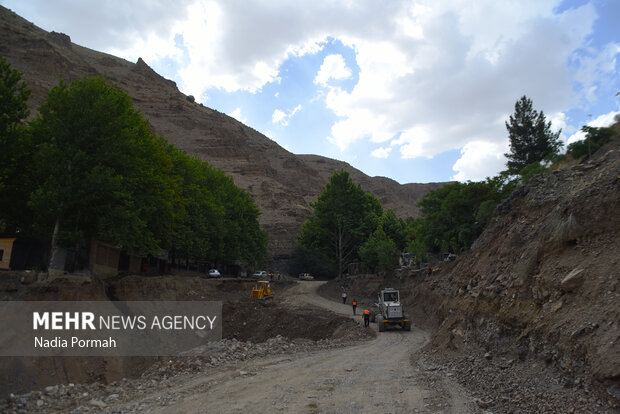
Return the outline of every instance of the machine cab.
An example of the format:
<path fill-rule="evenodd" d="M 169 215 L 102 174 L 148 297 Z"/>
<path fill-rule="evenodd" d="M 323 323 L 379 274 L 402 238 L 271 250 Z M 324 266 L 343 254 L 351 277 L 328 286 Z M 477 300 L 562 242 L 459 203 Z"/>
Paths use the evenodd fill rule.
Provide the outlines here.
<path fill-rule="evenodd" d="M 383 296 L 382 301 L 382 302 L 386 303 L 395 302 L 399 302 L 399 291 L 391 288 L 387 288 L 381 292 Z"/>

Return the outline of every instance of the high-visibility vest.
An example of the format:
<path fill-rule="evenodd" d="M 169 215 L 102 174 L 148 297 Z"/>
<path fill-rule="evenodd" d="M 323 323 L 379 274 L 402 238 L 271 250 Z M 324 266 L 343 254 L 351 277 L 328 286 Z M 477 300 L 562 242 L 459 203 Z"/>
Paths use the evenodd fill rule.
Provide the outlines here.
<path fill-rule="evenodd" d="M 356 300 L 355 302 L 354 300 L 352 303 L 353 306 L 356 306 L 357 304 Z"/>
<path fill-rule="evenodd" d="M 371 312 L 367 309 L 365 309 L 364 311 L 364 315 L 365 314 L 369 315 L 370 313 Z"/>

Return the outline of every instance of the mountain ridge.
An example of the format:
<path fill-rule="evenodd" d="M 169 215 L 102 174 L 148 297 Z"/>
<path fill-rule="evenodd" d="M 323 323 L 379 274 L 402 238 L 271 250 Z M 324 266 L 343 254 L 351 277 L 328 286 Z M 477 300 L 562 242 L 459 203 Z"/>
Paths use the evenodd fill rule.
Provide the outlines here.
<path fill-rule="evenodd" d="M 293 253 L 299 231 L 306 218 L 312 211 L 310 203 L 318 197 L 333 172 L 342 169 L 349 172 L 353 180 L 365 190 L 377 197 L 385 209 L 391 209 L 400 217 L 420 215 L 416 204 L 427 192 L 441 187 L 447 183 L 401 184 L 387 177 L 370 177 L 347 163 L 316 155 L 294 155 L 261 133 L 229 116 L 191 100 L 178 89 L 176 83 L 158 74 L 140 57 L 136 63 L 75 44 L 67 34 L 45 31 L 0 5 L 0 54 L 16 69 L 23 73 L 23 79 L 32 90 L 29 106 L 33 116 L 50 89 L 58 84 L 60 79 L 70 82 L 85 76 L 102 76 L 115 86 L 124 90 L 132 97 L 134 104 L 147 119 L 152 130 L 172 144 L 224 171 L 233 178 L 235 184 L 249 192 L 262 212 L 260 223 L 269 235 L 269 266 L 284 266 Z"/>

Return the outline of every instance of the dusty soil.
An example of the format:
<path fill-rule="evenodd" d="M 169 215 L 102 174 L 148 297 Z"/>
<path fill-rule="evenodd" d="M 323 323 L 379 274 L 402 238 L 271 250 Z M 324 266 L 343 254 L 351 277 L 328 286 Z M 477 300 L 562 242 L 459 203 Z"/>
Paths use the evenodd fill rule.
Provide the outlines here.
<path fill-rule="evenodd" d="M 568 359 L 556 353 L 541 354 L 524 347 L 517 334 L 508 331 L 491 318 L 478 315 L 477 323 L 463 327 L 454 321 L 458 318 L 474 318 L 471 314 L 444 311 L 441 304 L 447 299 L 441 293 L 449 289 L 447 280 L 442 280 L 440 274 L 455 269 L 456 263 L 446 263 L 438 266 L 432 276 L 427 276 L 425 271 L 418 272 L 402 271 L 379 275 L 360 275 L 329 282 L 319 289 L 322 296 L 336 301 L 343 286 L 351 297 L 355 297 L 366 306 L 373 306 L 380 287 L 391 286 L 399 289 L 405 305 L 405 310 L 416 327 L 423 326 L 431 332 L 430 341 L 418 351 L 411 354 L 412 364 L 423 369 L 428 374 L 433 374 L 440 385 L 447 378 L 459 384 L 478 408 L 484 412 L 519 414 L 533 413 L 616 413 L 613 403 L 583 372 L 579 377 L 567 369 Z"/>
<path fill-rule="evenodd" d="M 376 336 L 374 323 L 370 328 L 362 328 L 360 316 L 353 317 L 351 307 L 318 295 L 317 288 L 324 282 L 300 282 L 283 292 L 281 300 L 275 307 L 290 313 L 303 315 L 302 326 L 309 327 L 304 339 L 286 340 L 281 335 L 256 345 L 231 339 L 215 345 L 209 357 L 204 355 L 158 362 L 137 380 L 125 380 L 109 384 L 93 384 L 87 387 L 76 385 L 49 387 L 41 391 L 13 397 L 4 408 L 8 411 L 23 408 L 29 411 L 66 412 L 103 411 L 110 412 L 203 412 L 208 408 L 208 412 L 326 412 L 459 413 L 476 412 L 476 406 L 457 384 L 447 376 L 438 374 L 434 367 L 410 357 L 428 341 L 428 334 L 414 327 L 411 332 L 393 331 Z M 333 329 L 319 326 L 326 319 L 348 321 Z M 318 331 L 331 332 L 331 338 L 314 341 L 308 337 Z M 239 301 L 231 309 L 239 316 L 243 315 L 245 303 Z M 270 307 L 251 309 L 256 313 Z"/>
<path fill-rule="evenodd" d="M 344 339 L 345 335 L 356 324 L 347 318 L 334 316 L 324 312 L 311 317 L 307 309 L 289 311 L 281 308 L 279 298 L 291 284 L 291 280 L 273 282 L 277 293 L 275 306 L 262 307 L 249 299 L 254 280 L 246 279 L 205 279 L 192 272 L 180 272 L 174 275 L 150 277 L 129 276 L 113 280 L 99 281 L 76 275 L 66 275 L 58 278 L 37 280 L 36 274 L 13 272 L 4 272 L 0 281 L 0 300 L 125 300 L 212 300 L 224 302 L 223 338 L 256 343 L 260 343 L 279 335 L 287 339 L 305 339 L 311 341 L 325 339 Z M 137 378 L 159 359 L 154 357 L 34 357 L 11 358 L 4 357 L 0 359 L 0 395 L 17 394 L 60 384 L 110 383 L 125 378 Z"/>

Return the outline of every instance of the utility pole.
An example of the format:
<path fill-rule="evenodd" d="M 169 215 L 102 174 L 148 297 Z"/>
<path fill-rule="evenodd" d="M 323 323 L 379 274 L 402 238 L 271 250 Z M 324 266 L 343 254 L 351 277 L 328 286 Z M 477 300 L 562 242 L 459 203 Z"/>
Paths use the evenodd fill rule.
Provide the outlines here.
<path fill-rule="evenodd" d="M 591 139 L 590 135 L 585 139 L 587 139 L 588 145 L 588 161 L 591 157 Z M 588 114 L 589 120 L 588 124 L 590 124 L 592 119 L 592 114 Z"/>

